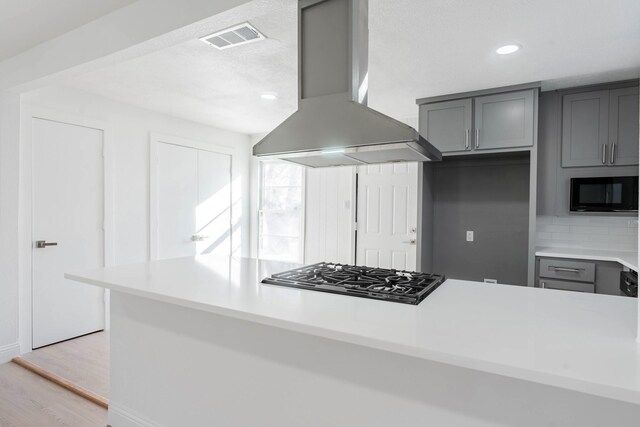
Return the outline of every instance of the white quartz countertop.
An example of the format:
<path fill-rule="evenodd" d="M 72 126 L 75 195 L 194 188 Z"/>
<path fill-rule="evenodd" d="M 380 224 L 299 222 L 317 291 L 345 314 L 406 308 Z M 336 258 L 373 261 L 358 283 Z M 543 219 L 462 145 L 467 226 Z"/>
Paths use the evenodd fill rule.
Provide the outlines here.
<path fill-rule="evenodd" d="M 622 265 L 634 271 L 638 271 L 638 252 L 625 251 L 603 250 L 589 249 L 569 248 L 537 247 L 535 254 L 536 256 L 547 257 L 580 259 L 619 262 Z"/>
<path fill-rule="evenodd" d="M 261 279 L 273 273 L 293 268 L 292 264 L 207 255 L 65 274 L 69 279 L 155 300 L 313 335 L 453 365 L 559 387 L 624 401 L 640 405 L 640 346 L 636 338 L 638 300 L 631 298 L 455 280 L 448 280 L 417 306 L 262 284 Z"/>

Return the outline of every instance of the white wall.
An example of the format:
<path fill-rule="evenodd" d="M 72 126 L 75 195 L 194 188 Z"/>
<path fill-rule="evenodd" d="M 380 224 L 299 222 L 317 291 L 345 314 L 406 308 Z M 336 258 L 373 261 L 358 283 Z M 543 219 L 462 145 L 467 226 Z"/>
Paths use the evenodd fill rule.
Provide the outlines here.
<path fill-rule="evenodd" d="M 18 303 L 19 299 L 18 284 L 18 193 L 19 171 L 18 165 L 19 153 L 20 109 L 20 96 L 14 93 L 0 92 L 0 243 L 0 308 L 0 363 L 10 360 L 14 356 L 18 354 Z"/>
<path fill-rule="evenodd" d="M 23 104 L 39 109 L 50 109 L 106 122 L 112 128 L 114 181 L 114 233 L 115 265 L 147 261 L 149 257 L 149 132 L 155 132 L 232 148 L 236 150 L 232 166 L 234 181 L 240 178 L 242 193 L 242 230 L 249 230 L 249 193 L 250 153 L 249 136 L 237 133 L 223 130 L 134 107 L 73 89 L 61 87 L 50 87 L 23 95 Z M 242 255 L 248 256 L 249 252 L 248 233 L 243 233 Z"/>
<path fill-rule="evenodd" d="M 240 215 L 241 255 L 249 256 L 250 202 L 250 149 L 249 136 L 219 129 L 142 109 L 66 87 L 49 87 L 22 95 L 22 147 L 27 146 L 28 128 L 34 114 L 46 118 L 48 113 L 54 118 L 62 115 L 71 122 L 93 121 L 102 122 L 111 136 L 104 142 L 111 145 L 107 150 L 107 161 L 111 164 L 113 172 L 112 186 L 113 202 L 113 212 L 111 228 L 113 255 L 112 264 L 117 265 L 149 261 L 149 151 L 150 131 L 191 140 L 229 147 L 235 150 L 232 167 L 234 185 L 241 193 L 239 212 L 233 215 Z M 20 244 L 20 288 L 22 297 L 20 319 L 20 343 L 22 352 L 30 350 L 30 265 L 31 253 L 30 240 L 30 177 L 26 176 L 30 162 L 29 153 L 23 150 L 20 162 L 22 169 L 20 194 L 22 231 Z M 0 346 L 4 342 L 0 335 Z"/>
<path fill-rule="evenodd" d="M 165 48 L 200 36 L 203 20 L 244 3 L 249 0 L 190 0 L 186 2 L 171 0 L 139 0 L 134 3 L 4 61 L 0 63 L 0 242 L 0 360 L 0 364 L 18 353 L 18 337 L 26 327 L 22 322 L 23 314 L 18 312 L 18 300 L 27 298 L 20 291 L 19 281 L 24 280 L 25 262 L 19 236 L 25 225 L 21 221 L 19 189 L 21 185 L 20 154 L 20 93 L 52 84 L 90 70 Z M 140 196 L 145 187 L 146 163 L 139 163 L 144 150 L 139 142 L 124 150 L 128 142 L 140 139 L 140 128 L 130 121 L 125 120 L 119 131 L 132 137 L 118 142 L 117 158 L 123 158 L 121 172 L 133 180 L 131 189 L 122 186 L 124 179 L 117 177 L 117 200 L 120 214 L 117 223 L 116 239 L 120 250 L 116 262 L 128 262 L 144 260 L 148 251 L 143 243 L 148 228 L 143 225 L 146 196 Z M 113 103 L 107 105 L 85 99 L 83 106 L 75 110 L 46 89 L 39 96 L 30 95 L 30 102 L 38 101 L 57 108 L 73 110 L 81 114 L 98 114 L 116 121 L 134 109 L 121 108 Z M 146 118 L 140 123 L 151 124 L 158 130 L 182 132 L 194 138 L 200 136 L 205 140 L 231 134 L 183 121 L 137 112 Z M 121 244 L 124 239 L 133 241 L 131 246 Z M 125 202 L 131 202 L 131 210 L 122 207 Z M 248 167 L 237 168 L 248 173 Z"/>

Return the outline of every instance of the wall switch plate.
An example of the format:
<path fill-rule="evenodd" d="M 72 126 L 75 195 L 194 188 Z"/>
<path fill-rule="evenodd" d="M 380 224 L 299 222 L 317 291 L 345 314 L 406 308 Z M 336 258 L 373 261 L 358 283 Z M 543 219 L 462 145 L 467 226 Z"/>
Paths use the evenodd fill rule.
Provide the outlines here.
<path fill-rule="evenodd" d="M 485 278 L 484 281 L 484 283 L 488 283 L 497 284 L 497 280 L 495 279 L 489 279 Z"/>
<path fill-rule="evenodd" d="M 466 231 L 466 241 L 469 242 L 473 242 L 474 240 L 474 231 Z"/>

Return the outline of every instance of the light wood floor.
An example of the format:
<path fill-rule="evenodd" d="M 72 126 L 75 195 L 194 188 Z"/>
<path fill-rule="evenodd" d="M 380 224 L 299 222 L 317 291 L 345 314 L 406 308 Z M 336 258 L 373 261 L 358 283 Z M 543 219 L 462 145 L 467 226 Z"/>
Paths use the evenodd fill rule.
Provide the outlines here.
<path fill-rule="evenodd" d="M 82 398 L 27 370 L 13 363 L 0 364 L 0 427 L 29 427 L 68 426 L 73 427 L 96 426 L 107 426 L 107 411 L 103 408 Z"/>
<path fill-rule="evenodd" d="M 108 399 L 109 395 L 109 332 L 99 332 L 38 349 L 24 355 L 21 357 L 36 364 L 40 367 L 61 377 L 83 388 Z"/>

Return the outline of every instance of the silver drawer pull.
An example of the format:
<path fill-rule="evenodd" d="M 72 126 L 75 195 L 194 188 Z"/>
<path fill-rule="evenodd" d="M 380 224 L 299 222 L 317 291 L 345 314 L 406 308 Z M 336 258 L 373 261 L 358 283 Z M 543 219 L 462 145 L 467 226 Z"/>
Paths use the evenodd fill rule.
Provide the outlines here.
<path fill-rule="evenodd" d="M 549 268 L 553 269 L 555 271 L 569 272 L 578 274 L 579 273 L 585 269 L 581 268 L 570 268 L 564 267 L 550 266 Z"/>

